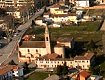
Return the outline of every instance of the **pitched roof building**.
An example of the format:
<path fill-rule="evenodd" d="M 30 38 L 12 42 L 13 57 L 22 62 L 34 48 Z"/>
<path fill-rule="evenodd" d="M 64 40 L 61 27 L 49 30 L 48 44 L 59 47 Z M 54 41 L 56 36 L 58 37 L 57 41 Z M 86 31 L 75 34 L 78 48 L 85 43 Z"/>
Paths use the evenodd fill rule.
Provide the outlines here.
<path fill-rule="evenodd" d="M 19 62 L 31 62 L 35 61 L 36 58 L 42 56 L 46 58 L 48 58 L 46 57 L 51 58 L 54 57 L 52 58 L 59 56 L 57 55 L 64 57 L 65 57 L 65 47 L 71 49 L 73 44 L 75 44 L 73 42 L 73 38 L 66 40 L 68 39 L 63 40 L 63 42 L 61 41 L 56 42 L 56 44 L 55 45 L 51 45 L 50 38 L 49 34 L 50 34 L 48 29 L 46 26 L 45 31 L 45 36 L 44 34 L 45 38 L 45 41 L 32 41 L 28 40 L 30 39 L 30 36 L 25 38 L 26 37 L 22 37 L 26 39 L 26 41 L 23 41 L 19 47 L 19 53 L 18 58 L 19 56 Z M 47 54 L 47 57 L 46 56 Z"/>

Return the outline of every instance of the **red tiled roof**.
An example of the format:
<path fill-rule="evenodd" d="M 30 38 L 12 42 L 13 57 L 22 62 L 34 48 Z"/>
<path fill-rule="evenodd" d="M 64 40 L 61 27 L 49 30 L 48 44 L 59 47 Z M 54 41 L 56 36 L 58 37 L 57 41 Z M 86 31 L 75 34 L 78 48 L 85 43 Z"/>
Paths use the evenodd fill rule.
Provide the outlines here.
<path fill-rule="evenodd" d="M 90 60 L 94 55 L 94 53 L 87 53 L 83 56 L 77 56 L 73 59 L 78 60 Z"/>
<path fill-rule="evenodd" d="M 86 78 L 90 76 L 90 75 L 91 74 L 86 71 L 82 71 L 78 74 L 81 76 L 85 77 Z"/>
<path fill-rule="evenodd" d="M 20 48 L 45 48 L 46 47 L 45 42 L 46 41 L 23 41 L 21 46 L 20 44 Z"/>
<path fill-rule="evenodd" d="M 32 35 L 26 35 L 21 39 L 24 39 L 26 41 L 30 40 L 32 37 Z"/>
<path fill-rule="evenodd" d="M 84 55 L 87 59 L 91 59 L 94 55 L 94 53 L 90 52 L 89 52 Z"/>
<path fill-rule="evenodd" d="M 59 3 L 57 3 L 53 5 L 52 4 L 51 8 L 59 8 L 60 7 Z"/>
<path fill-rule="evenodd" d="M 11 65 L 13 70 L 17 70 L 23 68 L 17 65 Z"/>
<path fill-rule="evenodd" d="M 47 13 L 44 13 L 44 15 L 48 15 L 52 13 L 49 12 L 45 12 Z"/>
<path fill-rule="evenodd" d="M 43 59 L 50 60 L 48 59 L 52 60 L 56 60 L 54 59 L 59 58 L 59 55 L 55 53 L 51 53 L 53 54 L 47 54 L 43 56 L 39 57 L 39 59 Z"/>
<path fill-rule="evenodd" d="M 4 66 L 1 66 L 0 69 L 0 75 L 3 75 L 12 70 L 12 66 L 8 65 Z"/>

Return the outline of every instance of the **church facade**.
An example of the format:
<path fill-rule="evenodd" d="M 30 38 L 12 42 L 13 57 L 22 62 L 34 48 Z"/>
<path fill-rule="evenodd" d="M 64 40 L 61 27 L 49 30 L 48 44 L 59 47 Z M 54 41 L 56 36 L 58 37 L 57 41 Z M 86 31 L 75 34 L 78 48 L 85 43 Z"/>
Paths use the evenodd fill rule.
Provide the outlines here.
<path fill-rule="evenodd" d="M 45 36 L 44 34 L 45 38 L 45 41 L 29 41 L 31 40 L 23 41 L 22 43 L 19 47 L 18 58 L 20 63 L 21 62 L 28 62 L 29 63 L 35 61 L 37 57 L 43 56 L 47 54 L 51 54 L 55 53 L 58 54 L 58 55 L 63 57 L 64 59 L 65 53 L 65 47 L 72 48 L 73 46 L 73 38 L 67 39 L 69 38 L 59 38 L 57 42 L 56 40 L 56 45 L 52 47 L 50 39 L 48 27 L 46 25 L 45 32 Z M 52 51 L 53 48 L 53 53 Z"/>

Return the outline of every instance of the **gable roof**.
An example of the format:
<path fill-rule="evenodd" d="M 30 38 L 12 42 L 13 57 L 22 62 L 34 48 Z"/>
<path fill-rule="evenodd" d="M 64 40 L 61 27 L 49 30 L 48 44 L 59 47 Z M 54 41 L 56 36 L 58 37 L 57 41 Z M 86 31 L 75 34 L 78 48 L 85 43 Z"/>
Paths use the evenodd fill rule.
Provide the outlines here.
<path fill-rule="evenodd" d="M 85 53 L 85 55 L 83 56 L 77 56 L 73 59 L 78 60 L 90 60 L 94 55 L 94 53 L 90 52 L 92 53 Z"/>
<path fill-rule="evenodd" d="M 85 77 L 86 78 L 90 76 L 90 75 L 91 74 L 86 71 L 82 71 L 78 74 L 81 76 Z"/>
<path fill-rule="evenodd" d="M 59 55 L 55 53 L 51 53 L 53 54 L 47 54 L 38 58 L 39 59 L 43 59 L 50 60 L 48 59 L 52 60 L 56 60 L 54 59 L 59 58 Z"/>
<path fill-rule="evenodd" d="M 12 70 L 12 66 L 8 65 L 4 66 L 0 66 L 0 75 L 2 75 L 6 74 L 6 73 L 11 71 Z"/>
<path fill-rule="evenodd" d="M 59 8 L 60 7 L 59 3 L 57 3 L 53 5 L 49 8 Z"/>
<path fill-rule="evenodd" d="M 21 46 L 20 44 L 20 48 L 46 48 L 45 42 L 43 41 L 24 41 L 23 41 Z"/>

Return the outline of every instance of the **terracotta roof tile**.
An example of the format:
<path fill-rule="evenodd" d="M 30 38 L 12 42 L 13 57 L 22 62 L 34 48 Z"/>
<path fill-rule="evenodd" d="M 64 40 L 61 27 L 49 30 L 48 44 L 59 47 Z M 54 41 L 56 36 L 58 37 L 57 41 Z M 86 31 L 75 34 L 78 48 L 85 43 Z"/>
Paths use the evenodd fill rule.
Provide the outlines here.
<path fill-rule="evenodd" d="M 0 75 L 6 74 L 8 72 L 12 70 L 12 67 L 9 65 L 5 65 L 7 66 L 1 66 L 0 69 Z"/>
<path fill-rule="evenodd" d="M 90 60 L 94 55 L 94 53 L 87 53 L 83 56 L 77 56 L 73 59 L 78 60 Z"/>
<path fill-rule="evenodd" d="M 32 37 L 32 35 L 26 35 L 21 39 L 24 39 L 26 41 L 30 40 Z"/>
<path fill-rule="evenodd" d="M 21 46 L 20 44 L 20 48 L 45 48 L 46 46 L 44 41 L 24 41 L 23 41 Z"/>
<path fill-rule="evenodd" d="M 57 3 L 53 5 L 52 4 L 51 8 L 59 8 L 60 7 L 59 3 Z"/>
<path fill-rule="evenodd" d="M 51 53 L 53 54 L 47 54 L 43 56 L 39 57 L 39 59 L 43 59 L 50 60 L 48 59 L 52 60 L 56 60 L 54 59 L 59 58 L 59 55 L 55 53 Z"/>
<path fill-rule="evenodd" d="M 82 71 L 78 74 L 81 76 L 85 77 L 86 78 L 90 76 L 90 75 L 91 74 L 86 71 Z"/>

